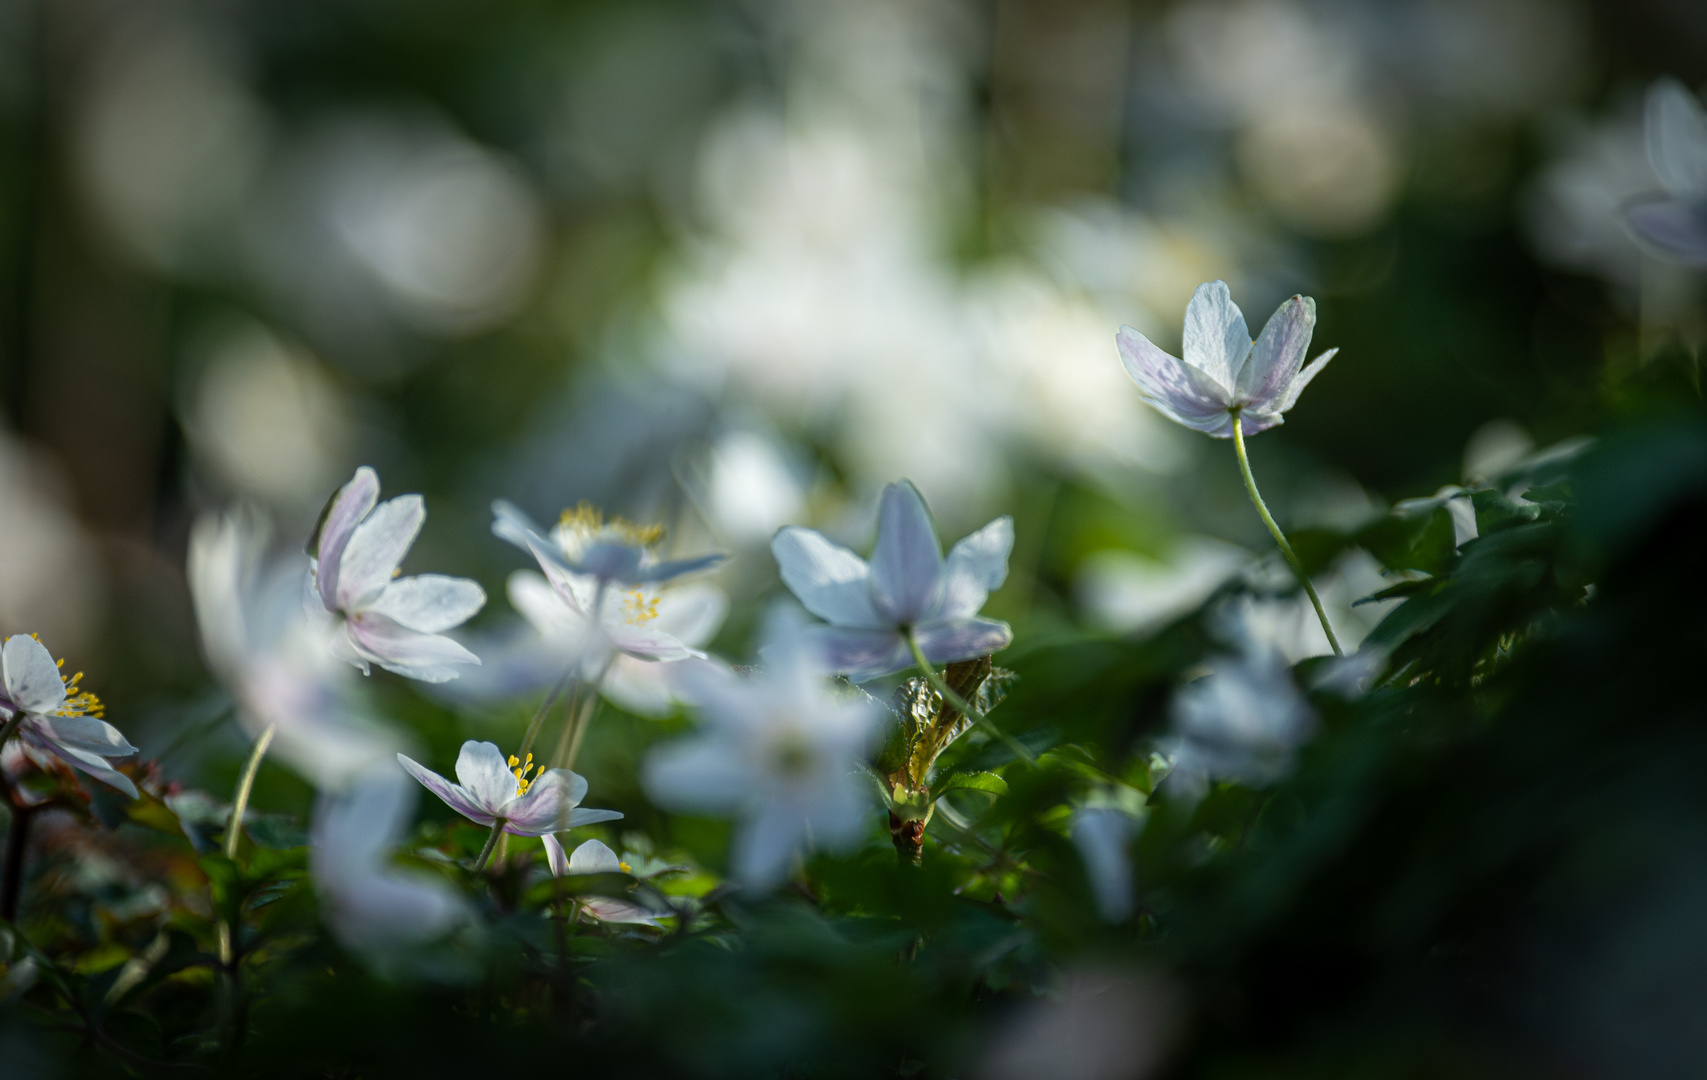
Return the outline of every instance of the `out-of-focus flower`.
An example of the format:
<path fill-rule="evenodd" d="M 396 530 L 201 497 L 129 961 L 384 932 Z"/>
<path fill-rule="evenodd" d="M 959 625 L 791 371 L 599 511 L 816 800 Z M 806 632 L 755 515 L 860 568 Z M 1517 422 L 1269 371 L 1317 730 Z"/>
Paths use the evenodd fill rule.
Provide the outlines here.
<path fill-rule="evenodd" d="M 663 530 L 633 525 L 619 518 L 608 521 L 586 504 L 564 514 L 548 540 L 515 508 L 500 502 L 493 532 L 533 553 L 544 575 L 518 570 L 507 583 L 510 601 L 539 632 L 546 657 L 540 663 L 554 671 L 578 661 L 582 678 L 599 681 L 602 692 L 626 709 L 653 716 L 667 711 L 674 699 L 663 663 L 706 656 L 698 647 L 712 638 L 727 612 L 727 597 L 714 586 L 704 583 L 668 585 L 669 580 L 716 564 L 721 554 L 668 562 L 658 560 L 653 552 Z M 611 574 L 585 572 L 589 567 L 616 571 Z"/>
<path fill-rule="evenodd" d="M 533 554 L 549 576 L 553 570 L 594 579 L 597 584 L 655 585 L 716 565 L 726 557 L 719 553 L 678 560 L 658 560 L 655 548 L 663 533 L 660 526 L 637 526 L 616 517 L 607 522 L 599 511 L 585 503 L 566 513 L 547 541 L 527 516 L 506 501 L 494 502 L 494 534 Z M 602 599 L 595 590 L 594 599 Z"/>
<path fill-rule="evenodd" d="M 791 526 L 780 531 L 771 544 L 783 581 L 808 610 L 831 624 L 808 631 L 813 646 L 829 669 L 860 682 L 912 666 L 907 634 L 912 632 L 927 659 L 936 665 L 994 653 L 1011 643 L 1011 630 L 1006 623 L 977 616 L 990 591 L 1003 584 L 1013 540 L 1013 519 L 1002 516 L 956 543 L 945 562 L 927 507 L 911 483 L 902 481 L 885 486 L 880 503 L 878 538 L 870 563 L 811 529 Z"/>
<path fill-rule="evenodd" d="M 870 751 L 886 716 L 872 699 L 834 697 L 805 650 L 795 641 L 779 641 L 764 670 L 751 680 L 712 664 L 696 664 L 684 671 L 682 680 L 706 723 L 697 735 L 653 749 L 641 772 L 648 796 L 658 805 L 675 810 L 733 816 L 740 819 L 732 855 L 734 876 L 751 888 L 766 888 L 783 878 L 795 854 L 809 843 L 831 849 L 857 841 L 868 815 L 870 782 L 860 774 L 860 763 Z"/>
<path fill-rule="evenodd" d="M 187 576 L 208 665 L 237 699 L 238 716 L 252 737 L 271 727 L 276 731 L 272 751 L 323 790 L 342 788 L 401 748 L 397 734 L 369 716 L 350 692 L 351 668 L 330 656 L 323 634 L 310 624 L 303 605 L 303 568 L 301 556 L 269 565 L 266 560 L 267 534 L 263 521 L 250 513 L 203 516 L 191 532 Z"/>
<path fill-rule="evenodd" d="M 771 438 L 754 430 L 736 429 L 722 434 L 711 448 L 702 494 L 708 516 L 722 538 L 737 543 L 748 543 L 770 538 L 778 527 L 799 517 L 805 502 L 804 486 L 781 447 Z"/>
<path fill-rule="evenodd" d="M 1118 924 L 1130 916 L 1134 908 L 1133 875 L 1129 847 L 1131 841 L 1141 827 L 1142 821 L 1122 806 L 1093 804 L 1077 810 L 1071 819 L 1070 836 L 1081 856 L 1099 913 L 1106 922 Z"/>
<path fill-rule="evenodd" d="M 420 495 L 403 495 L 376 506 L 380 480 L 372 469 L 363 465 L 335 497 L 319 533 L 311 582 L 325 611 L 339 619 L 331 637 L 332 654 L 367 673 L 372 662 L 403 676 L 436 683 L 457 677 L 456 664 L 480 664 L 480 659 L 442 632 L 461 625 L 485 604 L 485 592 L 472 580 L 441 575 L 394 577 L 426 516 Z"/>
<path fill-rule="evenodd" d="M 1004 1020 L 988 1041 L 975 1075 L 980 1080 L 1144 1080 L 1159 1068 L 1177 1027 L 1180 1011 L 1174 994 L 1154 977 L 1112 968 L 1066 971 L 1057 987 Z"/>
<path fill-rule="evenodd" d="M 1674 79 L 1662 79 L 1649 90 L 1645 115 L 1647 158 L 1665 191 L 1632 199 L 1624 205 L 1624 215 L 1634 234 L 1662 256 L 1692 266 L 1707 267 L 1707 115 L 1697 97 Z"/>
<path fill-rule="evenodd" d="M 1231 780 L 1260 786 L 1283 778 L 1292 768 L 1294 752 L 1314 731 L 1315 715 L 1296 687 L 1282 653 L 1263 642 L 1246 639 L 1239 655 L 1219 664 L 1213 673 L 1179 690 L 1172 705 L 1171 734 L 1160 743 L 1173 768 L 1166 782 L 1189 797 L 1201 796 L 1211 780 Z"/>
<path fill-rule="evenodd" d="M 534 836 L 622 818 L 622 814 L 614 811 L 578 808 L 587 791 L 587 781 L 578 774 L 562 769 L 546 770 L 529 777 L 534 768 L 530 754 L 525 763 L 511 757 L 508 762 L 494 743 L 469 740 L 463 744 L 455 769 L 459 783 L 455 784 L 400 753 L 397 759 L 411 775 L 460 814 L 487 827 L 503 818 L 505 832 L 521 836 Z"/>
<path fill-rule="evenodd" d="M 1338 350 L 1330 349 L 1303 368 L 1315 321 L 1315 303 L 1310 297 L 1294 296 L 1279 307 L 1253 343 L 1241 310 L 1232 302 L 1227 284 L 1218 280 L 1200 285 L 1187 308 L 1183 339 L 1183 361 L 1164 352 L 1135 329 L 1123 325 L 1116 337 L 1122 363 L 1148 403 L 1179 424 L 1223 439 L 1232 437 L 1235 409 L 1247 437 L 1284 422 L 1284 414 Z"/>
<path fill-rule="evenodd" d="M 1185 536 L 1178 539 L 1163 559 L 1150 558 L 1135 552 L 1113 549 L 1095 552 L 1086 558 L 1075 572 L 1074 591 L 1083 611 L 1101 626 L 1121 633 L 1147 633 L 1196 609 L 1253 558 L 1250 552 L 1236 545 L 1204 536 Z"/>
<path fill-rule="evenodd" d="M 556 876 L 610 873 L 630 873 L 630 868 L 609 847 L 596 839 L 585 841 L 566 857 L 563 847 L 556 837 L 548 833 L 542 837 L 552 873 Z M 599 921 L 610 923 L 628 923 L 658 926 L 657 917 L 640 905 L 620 899 L 594 896 L 577 899 L 584 911 Z"/>
<path fill-rule="evenodd" d="M 116 728 L 100 719 L 104 710 L 97 696 L 79 688 L 80 672 L 66 680 L 59 673 L 60 662 L 56 663 L 47 648 L 29 634 L 9 637 L 0 648 L 0 720 L 10 723 L 18 717 L 17 737 L 26 745 L 46 752 L 135 798 L 138 793 L 132 780 L 112 768 L 107 759 L 130 756 L 138 752 Z"/>
<path fill-rule="evenodd" d="M 368 774 L 343 794 L 321 794 L 315 807 L 308 866 L 321 900 L 323 917 L 346 948 L 369 955 L 437 938 L 464 921 L 469 913 L 462 897 L 445 881 L 392 868 L 387 861 L 410 820 L 415 800 L 412 786 L 393 769 L 387 768 Z"/>

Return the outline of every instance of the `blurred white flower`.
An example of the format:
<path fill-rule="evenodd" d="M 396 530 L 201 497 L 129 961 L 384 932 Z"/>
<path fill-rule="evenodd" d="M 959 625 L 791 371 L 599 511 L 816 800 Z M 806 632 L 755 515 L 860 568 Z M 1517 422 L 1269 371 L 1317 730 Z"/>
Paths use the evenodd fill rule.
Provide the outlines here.
<path fill-rule="evenodd" d="M 1097 625 L 1116 632 L 1145 634 L 1195 610 L 1254 557 L 1246 549 L 1209 537 L 1189 535 L 1177 538 L 1164 559 L 1155 559 L 1127 550 L 1107 550 L 1094 553 L 1082 561 L 1074 573 L 1074 592 L 1080 608 Z"/>
<path fill-rule="evenodd" d="M 609 873 L 628 873 L 631 869 L 608 846 L 595 839 L 585 841 L 566 857 L 563 847 L 553 834 L 542 836 L 552 874 L 556 876 Z M 639 924 L 657 927 L 658 921 L 654 914 L 639 904 L 611 897 L 589 896 L 576 899 L 585 912 L 601 922 Z"/>
<path fill-rule="evenodd" d="M 540 682 L 555 680 L 569 666 L 584 679 L 598 681 L 602 693 L 622 707 L 644 715 L 663 715 L 675 701 L 667 664 L 706 655 L 698 648 L 712 639 L 727 613 L 728 599 L 718 587 L 702 582 L 671 584 L 671 579 L 709 567 L 722 559 L 721 555 L 661 562 L 653 551 L 662 530 L 635 526 L 620 519 L 608 521 L 587 505 L 565 513 L 548 540 L 515 508 L 499 503 L 493 532 L 533 553 L 543 572 L 515 571 L 507 582 L 510 602 L 538 632 L 540 640 L 516 647 L 520 666 Z M 609 577 L 580 570 L 603 570 Z"/>
<path fill-rule="evenodd" d="M 1645 115 L 1645 142 L 1648 159 L 1663 188 L 1662 193 L 1645 195 L 1624 204 L 1624 215 L 1635 235 L 1664 257 L 1694 267 L 1707 267 L 1707 112 L 1694 94 L 1673 79 L 1662 79 L 1649 90 Z"/>
<path fill-rule="evenodd" d="M 480 664 L 479 658 L 442 633 L 461 625 L 485 604 L 485 593 L 473 580 L 430 574 L 398 578 L 399 566 L 425 520 L 424 503 L 420 495 L 404 495 L 378 505 L 379 479 L 372 469 L 363 465 L 335 496 L 318 534 L 310 572 L 311 608 L 334 618 L 330 646 L 334 655 L 369 674 L 371 662 L 404 676 L 427 682 L 444 682 L 457 676 L 456 664 Z"/>
<path fill-rule="evenodd" d="M 1143 1080 L 1157 1071 L 1170 1044 L 1181 1013 L 1172 993 L 1154 977 L 1112 968 L 1064 971 L 1057 985 L 1002 1021 L 989 1035 L 974 1075 L 979 1080 Z"/>
<path fill-rule="evenodd" d="M 751 429 L 733 429 L 721 435 L 711 447 L 702 497 L 717 533 L 737 545 L 768 540 L 780 527 L 800 517 L 805 507 L 805 493 L 802 481 L 776 441 Z"/>
<path fill-rule="evenodd" d="M 870 817 L 871 785 L 860 769 L 888 716 L 872 699 L 836 696 L 804 650 L 778 641 L 783 647 L 768 654 L 765 669 L 748 679 L 710 663 L 696 664 L 683 673 L 683 682 L 704 723 L 695 735 L 653 748 L 643 764 L 642 777 L 649 798 L 660 807 L 682 812 L 733 816 L 739 819 L 731 858 L 733 875 L 749 888 L 767 888 L 784 878 L 795 855 L 808 845 L 831 849 L 856 843 Z"/>
<path fill-rule="evenodd" d="M 388 861 L 412 818 L 416 791 L 395 768 L 383 768 L 365 774 L 343 794 L 321 794 L 316 801 L 310 835 L 309 872 L 321 900 L 322 916 L 340 941 L 350 950 L 371 956 L 441 937 L 469 918 L 470 912 L 464 898 L 445 880 L 392 868 Z"/>
<path fill-rule="evenodd" d="M 1260 786 L 1279 780 L 1291 771 L 1294 752 L 1315 730 L 1315 715 L 1297 688 L 1283 653 L 1264 642 L 1246 639 L 1237 656 L 1220 658 L 1210 674 L 1176 691 L 1171 713 L 1171 733 L 1159 743 L 1173 767 L 1164 783 L 1187 798 L 1201 797 L 1211 781 L 1227 780 Z"/>
<path fill-rule="evenodd" d="M 1361 549 L 1352 549 L 1339 556 L 1329 568 L 1315 578 L 1319 596 L 1344 648 L 1354 651 L 1389 612 L 1403 602 L 1399 599 L 1365 602 L 1369 596 L 1395 583 L 1375 558 Z M 1239 629 L 1227 637 L 1234 642 L 1249 639 L 1278 651 L 1289 664 L 1310 657 L 1329 655 L 1333 650 L 1306 595 L 1293 590 L 1285 595 L 1245 596 L 1233 607 L 1239 612 Z M 1281 566 L 1273 562 L 1248 567 L 1248 575 L 1264 590 L 1289 590 L 1295 581 Z M 1467 498 L 1455 502 L 1470 510 Z"/>
<path fill-rule="evenodd" d="M 1134 885 L 1129 845 L 1143 824 L 1141 819 L 1116 805 L 1088 805 L 1075 811 L 1070 824 L 1071 838 L 1083 861 L 1099 913 L 1106 922 L 1117 925 L 1131 916 L 1134 905 Z"/>
<path fill-rule="evenodd" d="M 1144 399 L 1170 420 L 1218 438 L 1231 438 L 1235 414 L 1245 435 L 1252 435 L 1284 422 L 1284 413 L 1292 408 L 1301 393 L 1339 350 L 1332 348 L 1318 355 L 1306 368 L 1303 364 L 1316 321 L 1314 300 L 1296 295 L 1278 307 L 1254 342 L 1225 282 L 1219 280 L 1200 285 L 1186 310 L 1181 360 L 1165 353 L 1129 325 L 1121 327 L 1116 340 L 1122 362 Z"/>
<path fill-rule="evenodd" d="M 1004 582 L 1013 541 L 1013 519 L 1004 515 L 956 543 L 945 561 L 928 510 L 913 484 L 904 480 L 886 486 L 881 497 L 877 543 L 870 563 L 811 529 L 791 525 L 778 533 L 772 545 L 783 581 L 806 608 L 830 624 L 806 630 L 804 642 L 830 670 L 859 682 L 914 666 L 908 638 L 911 634 L 928 661 L 941 664 L 987 655 L 1006 647 L 1013 639 L 1009 625 L 977 615 L 990 593 Z"/>
<path fill-rule="evenodd" d="M 0 723 L 17 720 L 16 737 L 28 747 L 52 754 L 70 765 L 136 798 L 138 793 L 132 780 L 113 769 L 108 759 L 134 755 L 137 751 L 116 728 L 101 719 L 104 709 L 97 696 L 79 688 L 80 672 L 67 680 L 58 673 L 63 661 L 55 662 L 47 648 L 33 636 L 20 634 L 7 638 L 0 650 Z"/>
<path fill-rule="evenodd" d="M 191 531 L 187 577 L 208 665 L 235 697 L 239 718 L 253 738 L 270 727 L 277 733 L 270 751 L 323 790 L 342 788 L 402 748 L 400 736 L 361 707 L 349 685 L 352 669 L 330 656 L 325 635 L 311 624 L 303 606 L 303 581 L 307 560 L 299 555 L 274 562 L 267 560 L 268 537 L 265 523 L 252 512 L 202 516 Z"/>

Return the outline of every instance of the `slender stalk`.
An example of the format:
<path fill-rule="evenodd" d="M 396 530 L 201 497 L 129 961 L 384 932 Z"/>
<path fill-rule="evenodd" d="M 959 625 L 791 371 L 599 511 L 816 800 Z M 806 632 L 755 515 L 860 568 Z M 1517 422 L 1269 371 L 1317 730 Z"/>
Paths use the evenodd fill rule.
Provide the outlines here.
<path fill-rule="evenodd" d="M 241 837 L 241 826 L 260 764 L 276 732 L 276 725 L 268 725 L 257 739 L 240 775 L 234 794 L 230 819 L 224 843 L 226 857 L 235 860 Z"/>
<path fill-rule="evenodd" d="M 1345 655 L 1331 627 L 1328 617 L 1315 589 L 1297 556 L 1267 508 L 1258 490 L 1250 467 L 1242 433 L 1242 420 L 1236 410 L 1233 415 L 1233 437 L 1236 453 L 1247 492 L 1267 528 L 1310 599 L 1329 643 L 1337 656 Z"/>
<path fill-rule="evenodd" d="M 1036 757 L 1019 742 L 996 726 L 982 713 L 951 688 L 926 658 L 911 628 L 904 634 L 916 664 L 927 681 L 949 705 L 984 728 L 1028 764 L 1036 766 Z"/>
<path fill-rule="evenodd" d="M 524 760 L 531 748 L 545 719 L 563 692 L 574 678 L 579 666 L 578 660 L 568 668 L 543 701 L 531 721 L 520 750 L 517 756 Z"/>
<path fill-rule="evenodd" d="M 13 734 L 17 731 L 26 715 L 21 708 L 12 713 L 11 717 L 5 722 L 4 727 L 0 727 L 0 750 L 9 741 Z"/>
<path fill-rule="evenodd" d="M 503 818 L 499 818 L 494 821 L 492 829 L 482 850 L 479 855 L 473 868 L 476 873 L 483 871 L 504 832 L 504 827 L 508 821 Z"/>

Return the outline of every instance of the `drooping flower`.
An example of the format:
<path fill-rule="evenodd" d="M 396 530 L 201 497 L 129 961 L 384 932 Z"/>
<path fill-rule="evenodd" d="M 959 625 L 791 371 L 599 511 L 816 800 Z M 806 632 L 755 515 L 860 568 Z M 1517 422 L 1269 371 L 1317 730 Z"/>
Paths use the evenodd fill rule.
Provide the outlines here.
<path fill-rule="evenodd" d="M 464 817 L 488 827 L 501 818 L 507 833 L 522 836 L 538 836 L 623 817 L 616 811 L 577 808 L 587 792 L 587 781 L 580 775 L 564 769 L 549 769 L 530 776 L 534 769 L 531 754 L 524 763 L 513 756 L 506 760 L 496 744 L 468 739 L 462 747 L 455 768 L 459 783 L 455 784 L 400 753 L 397 759 L 412 776 Z"/>
<path fill-rule="evenodd" d="M 1219 280 L 1199 285 L 1186 311 L 1183 338 L 1183 360 L 1170 356 L 1130 326 L 1121 326 L 1116 339 L 1122 362 L 1146 401 L 1162 414 L 1189 428 L 1222 438 L 1231 438 L 1235 409 L 1247 436 L 1280 424 L 1303 390 L 1339 350 L 1330 348 L 1304 368 L 1303 363 L 1315 325 L 1315 304 L 1312 298 L 1294 295 L 1277 309 L 1253 343 L 1241 310 L 1232 302 L 1227 284 Z"/>
<path fill-rule="evenodd" d="M 321 899 L 323 917 L 347 948 L 369 955 L 382 955 L 396 948 L 438 938 L 469 917 L 463 898 L 445 881 L 391 867 L 387 862 L 411 818 L 415 801 L 414 789 L 401 774 L 388 766 L 368 774 L 342 794 L 321 794 L 314 809 L 308 867 Z"/>
<path fill-rule="evenodd" d="M 1707 267 L 1707 114 L 1698 98 L 1673 78 L 1658 81 L 1649 91 L 1645 113 L 1646 145 L 1649 161 L 1662 186 L 1661 192 L 1633 198 L 1624 205 L 1625 220 L 1637 237 L 1666 258 L 1692 266 Z"/>
<path fill-rule="evenodd" d="M 732 858 L 734 876 L 751 888 L 765 888 L 782 879 L 792 860 L 808 843 L 832 849 L 856 842 L 870 809 L 870 782 L 860 773 L 860 764 L 871 750 L 887 715 L 872 699 L 836 697 L 804 649 L 780 642 L 757 677 L 746 678 L 713 664 L 695 664 L 682 672 L 688 698 L 698 706 L 704 725 L 696 735 L 652 749 L 641 771 L 648 796 L 661 807 L 738 818 Z"/>
<path fill-rule="evenodd" d="M 97 696 L 79 688 L 80 672 L 66 680 L 60 674 L 60 667 L 46 647 L 32 635 L 19 635 L 8 637 L 0 648 L 0 722 L 9 722 L 22 713 L 15 736 L 28 747 L 54 755 L 66 763 L 136 798 L 138 793 L 133 781 L 110 766 L 109 759 L 134 755 L 137 751 L 116 728 L 101 719 L 104 709 Z"/>
<path fill-rule="evenodd" d="M 1013 540 L 1012 518 L 1003 516 L 957 542 L 945 561 L 927 507 L 914 486 L 905 480 L 887 485 L 881 496 L 877 542 L 870 563 L 807 527 L 790 526 L 779 531 L 771 544 L 783 581 L 807 609 L 831 625 L 809 628 L 808 636 L 822 663 L 831 671 L 861 682 L 914 665 L 906 634 L 914 633 L 925 657 L 935 665 L 986 655 L 1008 646 L 1013 638 L 1008 624 L 977 615 L 988 595 L 1004 581 Z"/>
<path fill-rule="evenodd" d="M 367 713 L 352 690 L 352 668 L 329 655 L 323 633 L 311 624 L 302 604 L 302 559 L 268 560 L 268 527 L 256 514 L 244 512 L 203 516 L 192 529 L 186 570 L 207 664 L 236 700 L 238 718 L 252 738 L 271 728 L 276 734 L 270 751 L 323 790 L 341 788 L 389 759 L 404 745 L 397 733 Z"/>
<path fill-rule="evenodd" d="M 552 873 L 556 876 L 608 873 L 630 873 L 630 868 L 608 846 L 595 839 L 585 841 L 567 856 L 560 842 L 550 833 L 542 837 Z M 590 896 L 577 899 L 584 911 L 599 921 L 610 923 L 627 923 L 658 926 L 657 916 L 641 905 L 617 898 Z"/>
<path fill-rule="evenodd" d="M 407 494 L 378 505 L 379 479 L 372 469 L 363 465 L 334 498 L 318 535 L 310 582 L 319 606 L 337 621 L 330 641 L 333 654 L 368 674 L 371 663 L 422 682 L 442 682 L 457 677 L 457 664 L 480 664 L 479 658 L 443 633 L 471 618 L 485 604 L 485 592 L 473 580 L 433 574 L 396 578 L 397 569 L 426 519 L 422 497 Z"/>

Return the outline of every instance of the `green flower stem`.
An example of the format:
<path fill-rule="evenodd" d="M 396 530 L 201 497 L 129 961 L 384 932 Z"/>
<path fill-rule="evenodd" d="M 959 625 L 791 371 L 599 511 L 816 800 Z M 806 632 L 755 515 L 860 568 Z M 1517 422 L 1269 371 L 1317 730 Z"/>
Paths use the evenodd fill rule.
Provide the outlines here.
<path fill-rule="evenodd" d="M 276 725 L 268 725 L 257 739 L 240 775 L 234 794 L 230 820 L 225 839 L 225 854 L 227 858 L 235 860 L 241 837 L 241 825 L 260 764 L 275 734 Z"/>
<path fill-rule="evenodd" d="M 1328 617 L 1316 591 L 1297 556 L 1267 508 L 1258 490 L 1249 463 L 1242 432 L 1242 421 L 1235 409 L 1233 415 L 1233 439 L 1245 486 L 1251 500 L 1282 553 L 1309 597 L 1328 640 L 1336 655 L 1344 655 L 1331 626 Z"/>
<path fill-rule="evenodd" d="M 517 757 L 525 761 L 527 755 L 536 739 L 544 721 L 570 682 L 575 676 L 578 666 L 578 662 L 570 667 L 553 687 L 541 704 L 530 723 Z"/>
<path fill-rule="evenodd" d="M 483 871 L 504 832 L 504 826 L 508 823 L 506 818 L 498 818 L 494 822 L 491 832 L 473 868 L 476 873 Z"/>
<path fill-rule="evenodd" d="M 916 664 L 927 681 L 943 698 L 952 707 L 984 728 L 1028 764 L 1036 766 L 1036 757 L 1020 743 L 997 727 L 982 713 L 952 689 L 926 658 L 910 627 L 904 634 Z"/>

